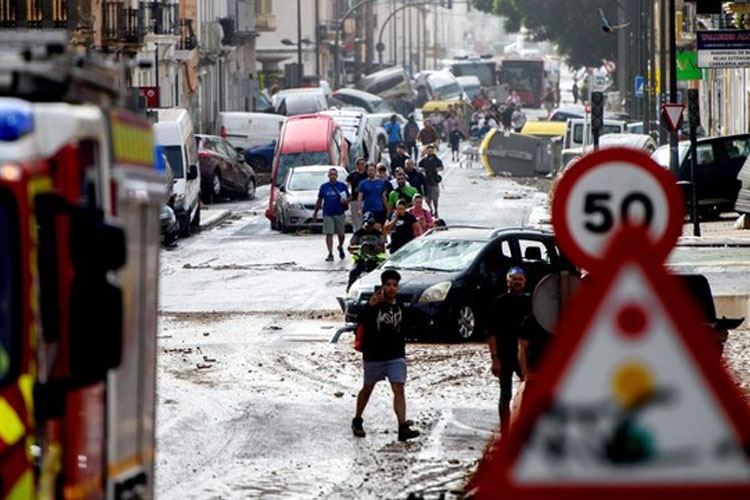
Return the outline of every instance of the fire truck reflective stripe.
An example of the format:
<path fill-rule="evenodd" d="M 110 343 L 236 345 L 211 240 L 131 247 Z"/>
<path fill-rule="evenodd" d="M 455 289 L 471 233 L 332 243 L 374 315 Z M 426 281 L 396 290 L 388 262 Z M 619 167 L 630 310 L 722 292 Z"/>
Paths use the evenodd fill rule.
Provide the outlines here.
<path fill-rule="evenodd" d="M 12 445 L 24 436 L 25 428 L 23 422 L 17 413 L 9 403 L 4 399 L 0 399 L 0 440 L 6 445 Z"/>
<path fill-rule="evenodd" d="M 26 471 L 12 487 L 4 500 L 29 500 L 33 498 L 34 488 L 33 474 L 31 470 Z"/>
<path fill-rule="evenodd" d="M 96 476 L 90 478 L 87 480 L 80 483 L 64 486 L 64 498 L 67 500 L 72 500 L 85 499 L 90 497 L 92 493 L 98 492 L 102 487 L 102 481 L 100 476 Z"/>
<path fill-rule="evenodd" d="M 153 137 L 150 127 L 147 127 L 125 123 L 113 118 L 112 123 L 112 139 L 115 161 L 119 163 L 127 163 L 137 165 L 150 166 L 154 165 Z"/>
<path fill-rule="evenodd" d="M 34 381 L 31 375 L 26 374 L 21 376 L 18 382 L 18 386 L 26 406 L 28 419 L 33 419 L 33 387 Z"/>

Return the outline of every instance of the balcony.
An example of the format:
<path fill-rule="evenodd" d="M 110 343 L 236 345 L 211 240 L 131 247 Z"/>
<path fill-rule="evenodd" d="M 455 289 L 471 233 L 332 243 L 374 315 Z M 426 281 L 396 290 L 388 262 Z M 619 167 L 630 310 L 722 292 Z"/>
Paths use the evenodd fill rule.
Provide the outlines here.
<path fill-rule="evenodd" d="M 76 2 L 72 0 L 0 0 L 0 28 L 45 29 L 75 29 L 76 11 Z"/>
<path fill-rule="evenodd" d="M 125 2 L 121 0 L 117 1 L 108 1 L 106 0 L 102 2 L 102 43 L 104 46 L 111 45 L 136 45 L 141 44 L 145 30 L 144 27 L 143 12 L 138 9 L 126 7 Z"/>
<path fill-rule="evenodd" d="M 146 32 L 157 35 L 179 35 L 179 3 L 165 3 L 158 1 L 152 1 L 150 2 L 140 2 L 139 7 L 143 13 L 144 25 Z"/>

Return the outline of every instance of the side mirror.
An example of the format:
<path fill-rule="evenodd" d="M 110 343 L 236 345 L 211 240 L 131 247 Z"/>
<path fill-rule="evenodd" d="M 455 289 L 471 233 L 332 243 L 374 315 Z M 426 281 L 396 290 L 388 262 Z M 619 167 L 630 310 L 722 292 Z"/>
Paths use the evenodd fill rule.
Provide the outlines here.
<path fill-rule="evenodd" d="M 198 177 L 198 169 L 196 165 L 190 165 L 188 171 L 186 178 L 188 181 L 197 179 Z"/>
<path fill-rule="evenodd" d="M 279 191 L 282 192 L 286 192 L 285 185 L 284 187 L 283 185 L 279 187 Z"/>

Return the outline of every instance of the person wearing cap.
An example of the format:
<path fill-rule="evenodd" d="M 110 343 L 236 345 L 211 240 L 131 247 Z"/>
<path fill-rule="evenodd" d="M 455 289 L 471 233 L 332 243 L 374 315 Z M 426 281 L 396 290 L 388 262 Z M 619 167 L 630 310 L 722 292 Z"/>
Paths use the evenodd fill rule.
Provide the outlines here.
<path fill-rule="evenodd" d="M 349 253 L 354 257 L 354 265 L 350 271 L 347 287 L 347 291 L 356 280 L 365 272 L 374 269 L 384 256 L 386 242 L 381 230 L 376 225 L 376 220 L 374 214 L 370 212 L 366 212 L 362 218 L 362 227 L 353 233 L 348 248 Z"/>
<path fill-rule="evenodd" d="M 364 438 L 366 434 L 363 425 L 363 414 L 376 383 L 386 379 L 390 382 L 394 397 L 393 406 L 398 422 L 398 441 L 406 441 L 419 436 L 419 431 L 411 428 L 411 422 L 406 419 L 405 385 L 407 372 L 405 356 L 405 341 L 403 332 L 404 310 L 396 300 L 401 275 L 393 269 L 386 269 L 381 275 L 381 287 L 375 291 L 363 308 L 357 321 L 364 326 L 364 333 L 362 351 L 363 355 L 364 375 L 363 385 L 357 396 L 355 416 L 352 420 L 351 426 L 354 436 Z"/>
<path fill-rule="evenodd" d="M 518 358 L 518 347 L 523 321 L 532 311 L 531 295 L 526 292 L 526 278 L 524 270 L 519 267 L 511 267 L 506 276 L 507 291 L 499 295 L 492 303 L 489 310 L 492 316 L 488 322 L 488 346 L 491 359 L 491 371 L 493 375 L 499 378 L 500 384 L 499 412 L 500 416 L 501 432 L 505 435 L 510 423 L 510 405 L 512 398 L 512 378 L 514 371 L 521 377 Z"/>

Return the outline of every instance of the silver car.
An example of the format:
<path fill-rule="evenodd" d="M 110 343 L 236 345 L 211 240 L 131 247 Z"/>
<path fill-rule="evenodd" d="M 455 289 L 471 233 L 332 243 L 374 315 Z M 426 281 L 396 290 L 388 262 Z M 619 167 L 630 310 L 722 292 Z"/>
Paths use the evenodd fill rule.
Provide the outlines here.
<path fill-rule="evenodd" d="M 328 171 L 334 167 L 338 172 L 338 181 L 345 183 L 347 174 L 346 170 L 339 166 L 315 165 L 313 166 L 300 166 L 290 169 L 281 187 L 281 193 L 276 204 L 277 216 L 282 233 L 297 229 L 322 227 L 322 207 L 318 214 L 318 220 L 313 224 L 312 217 L 320 186 L 328 180 Z M 346 225 L 351 226 L 351 218 L 347 209 L 346 214 Z"/>

